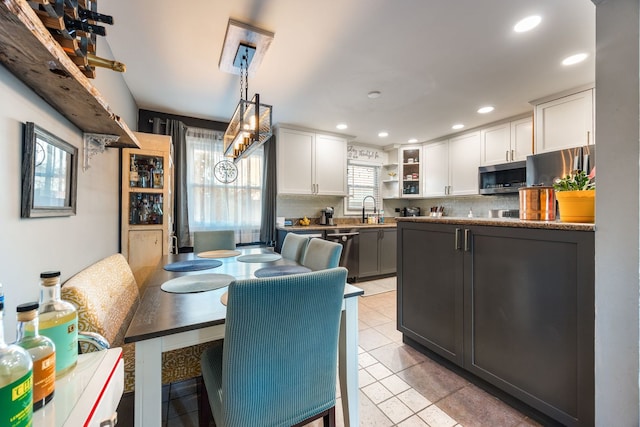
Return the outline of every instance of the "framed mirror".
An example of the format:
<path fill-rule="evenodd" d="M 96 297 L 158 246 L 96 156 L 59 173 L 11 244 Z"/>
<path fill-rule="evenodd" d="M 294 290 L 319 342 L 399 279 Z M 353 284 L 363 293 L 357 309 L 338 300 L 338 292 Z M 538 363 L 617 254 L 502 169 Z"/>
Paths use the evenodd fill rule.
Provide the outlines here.
<path fill-rule="evenodd" d="M 77 173 L 78 149 L 30 122 L 26 122 L 24 126 L 23 143 L 22 174 L 22 192 L 21 217 L 25 218 L 42 217 L 67 216 L 76 215 Z"/>

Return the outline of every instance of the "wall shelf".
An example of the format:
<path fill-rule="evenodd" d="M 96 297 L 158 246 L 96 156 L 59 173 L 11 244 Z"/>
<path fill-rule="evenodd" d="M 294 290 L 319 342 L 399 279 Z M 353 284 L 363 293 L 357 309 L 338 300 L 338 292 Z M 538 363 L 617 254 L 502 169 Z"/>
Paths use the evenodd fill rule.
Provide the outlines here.
<path fill-rule="evenodd" d="M 103 97 L 57 43 L 25 0 L 3 0 L 0 5 L 0 62 L 49 104 L 85 133 L 108 134 L 119 136 L 119 140 L 107 143 L 106 147 L 124 147 L 137 148 L 139 144 L 136 137 L 123 120 L 113 112 Z"/>

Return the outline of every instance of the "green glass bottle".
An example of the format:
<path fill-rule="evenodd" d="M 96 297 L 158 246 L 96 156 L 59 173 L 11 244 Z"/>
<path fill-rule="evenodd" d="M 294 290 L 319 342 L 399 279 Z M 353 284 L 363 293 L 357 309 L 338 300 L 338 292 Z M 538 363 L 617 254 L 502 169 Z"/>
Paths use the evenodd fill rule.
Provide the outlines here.
<path fill-rule="evenodd" d="M 24 427 L 31 426 L 33 416 L 32 393 L 33 375 L 31 358 L 25 350 L 17 345 L 7 345 L 4 338 L 4 327 L 3 323 L 4 307 L 4 302 L 0 300 L 0 426 Z"/>

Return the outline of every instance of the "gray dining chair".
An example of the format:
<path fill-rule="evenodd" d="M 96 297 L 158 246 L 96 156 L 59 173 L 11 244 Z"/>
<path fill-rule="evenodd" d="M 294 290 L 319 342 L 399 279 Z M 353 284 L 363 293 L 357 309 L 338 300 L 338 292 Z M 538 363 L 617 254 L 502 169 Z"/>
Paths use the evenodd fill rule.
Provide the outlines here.
<path fill-rule="evenodd" d="M 303 256 L 301 263 L 304 266 L 309 268 L 314 271 L 338 267 L 342 250 L 342 245 L 338 243 L 316 238 L 312 238 L 309 242 Z"/>
<path fill-rule="evenodd" d="M 338 342 L 341 310 L 347 273 L 344 267 L 332 269 L 295 275 L 234 281 L 229 286 L 224 342 L 213 346 L 202 354 L 201 365 L 204 385 L 200 403 L 200 425 L 209 425 L 207 418 L 212 414 L 217 427 L 278 426 L 298 426 L 323 417 L 325 426 L 335 426 L 335 414 Z"/>
<path fill-rule="evenodd" d="M 215 230 L 213 231 L 202 231 L 194 232 L 194 236 L 193 249 L 194 253 L 198 253 L 206 251 L 219 250 L 236 250 L 235 237 L 235 232 L 232 230 Z"/>
<path fill-rule="evenodd" d="M 307 246 L 309 242 L 309 237 L 301 234 L 287 233 L 284 240 L 282 245 L 281 254 L 283 258 L 295 261 L 299 263 L 301 262 Z"/>

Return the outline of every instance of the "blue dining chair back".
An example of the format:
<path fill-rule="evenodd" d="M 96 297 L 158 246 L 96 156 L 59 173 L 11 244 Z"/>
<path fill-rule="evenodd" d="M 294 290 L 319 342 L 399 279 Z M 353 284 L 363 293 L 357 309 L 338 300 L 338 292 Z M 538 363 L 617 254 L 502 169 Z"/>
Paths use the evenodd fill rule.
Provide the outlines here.
<path fill-rule="evenodd" d="M 302 257 L 309 242 L 309 237 L 304 235 L 292 233 L 287 233 L 284 240 L 282 245 L 281 254 L 283 258 L 295 261 L 299 263 L 302 261 Z"/>
<path fill-rule="evenodd" d="M 206 251 L 219 250 L 236 250 L 235 233 L 233 230 L 215 230 L 213 231 L 202 231 L 194 232 L 194 236 L 193 249 L 194 253 L 198 253 Z"/>
<path fill-rule="evenodd" d="M 217 427 L 276 426 L 290 426 L 322 417 L 331 425 L 335 418 L 336 379 L 340 318 L 347 272 L 344 267 L 295 275 L 234 281 L 229 285 L 224 342 L 205 351 L 202 356 L 201 363 L 206 395 Z"/>
<path fill-rule="evenodd" d="M 312 238 L 309 242 L 303 256 L 301 264 L 304 266 L 309 268 L 314 271 L 338 267 L 342 250 L 342 245 L 338 243 L 316 238 Z"/>

